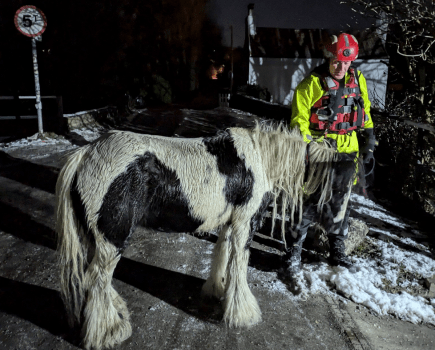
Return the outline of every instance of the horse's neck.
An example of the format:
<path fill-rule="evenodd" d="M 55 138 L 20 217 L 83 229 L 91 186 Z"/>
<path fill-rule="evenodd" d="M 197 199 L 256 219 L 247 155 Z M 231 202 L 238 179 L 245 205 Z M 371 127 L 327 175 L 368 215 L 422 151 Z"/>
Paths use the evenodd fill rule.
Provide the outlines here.
<path fill-rule="evenodd" d="M 282 132 L 264 132 L 260 131 L 258 134 L 258 143 L 263 161 L 263 165 L 271 181 L 276 182 L 278 178 L 287 173 L 288 167 L 296 166 L 298 157 L 300 157 L 301 148 L 305 148 L 304 142 L 294 135 Z"/>

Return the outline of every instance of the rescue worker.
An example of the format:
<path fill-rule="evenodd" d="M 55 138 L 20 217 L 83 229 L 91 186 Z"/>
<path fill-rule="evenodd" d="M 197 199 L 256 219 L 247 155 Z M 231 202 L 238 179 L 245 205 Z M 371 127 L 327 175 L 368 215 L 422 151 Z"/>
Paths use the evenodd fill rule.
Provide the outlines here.
<path fill-rule="evenodd" d="M 337 36 L 333 35 L 325 46 L 325 55 L 328 60 L 316 69 L 296 87 L 292 105 L 292 114 L 290 126 L 299 128 L 306 142 L 320 141 L 326 138 L 335 140 L 338 152 L 351 154 L 360 151 L 363 157 L 363 162 L 368 163 L 373 157 L 373 152 L 376 142 L 373 130 L 373 123 L 370 113 L 370 102 L 368 96 L 366 80 L 362 73 L 351 65 L 358 56 L 358 42 L 354 36 L 344 33 Z M 301 268 L 301 249 L 313 217 L 304 213 L 303 221 L 292 231 L 293 241 L 284 257 L 290 275 L 299 272 Z M 335 266 L 340 265 L 354 271 L 351 260 L 344 253 L 345 248 L 344 242 L 347 237 L 348 228 L 349 206 L 348 206 L 339 234 L 328 233 L 330 248 L 330 263 Z M 356 130 L 362 129 L 365 139 L 364 146 L 359 150 Z"/>

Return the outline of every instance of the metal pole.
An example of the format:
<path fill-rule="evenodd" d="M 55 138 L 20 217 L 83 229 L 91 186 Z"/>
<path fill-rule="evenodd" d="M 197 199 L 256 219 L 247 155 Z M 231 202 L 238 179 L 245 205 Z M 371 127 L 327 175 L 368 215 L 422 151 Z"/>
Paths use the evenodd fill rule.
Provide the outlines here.
<path fill-rule="evenodd" d="M 41 97 L 40 91 L 39 76 L 37 58 L 36 42 L 35 38 L 32 38 L 32 46 L 33 66 L 35 83 L 36 101 L 35 107 L 36 107 L 38 119 L 38 130 L 39 134 L 43 134 L 42 110 Z"/>

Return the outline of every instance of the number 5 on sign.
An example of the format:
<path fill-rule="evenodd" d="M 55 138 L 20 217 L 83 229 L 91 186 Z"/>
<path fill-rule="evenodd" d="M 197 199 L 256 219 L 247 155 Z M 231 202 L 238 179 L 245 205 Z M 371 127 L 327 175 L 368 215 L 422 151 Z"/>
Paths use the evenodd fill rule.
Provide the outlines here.
<path fill-rule="evenodd" d="M 36 37 L 41 35 L 45 31 L 47 24 L 46 18 L 43 12 L 34 6 L 29 5 L 21 7 L 16 13 L 14 19 L 15 25 L 20 32 L 25 35 L 29 37 Z"/>

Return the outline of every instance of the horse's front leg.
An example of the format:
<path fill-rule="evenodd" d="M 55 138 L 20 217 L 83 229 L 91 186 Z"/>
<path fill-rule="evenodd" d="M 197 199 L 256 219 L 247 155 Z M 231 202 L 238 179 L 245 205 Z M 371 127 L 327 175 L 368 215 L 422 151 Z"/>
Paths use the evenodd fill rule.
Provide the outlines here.
<path fill-rule="evenodd" d="M 224 297 L 227 278 L 227 268 L 229 256 L 231 249 L 231 244 L 230 239 L 232 230 L 232 226 L 226 224 L 220 231 L 218 235 L 218 240 L 214 248 L 212 264 L 210 275 L 203 287 L 202 290 L 203 295 L 213 297 L 220 299 Z"/>
<path fill-rule="evenodd" d="M 230 327 L 247 326 L 253 325 L 261 321 L 261 312 L 256 299 L 250 290 L 247 281 L 247 271 L 250 252 L 249 249 L 251 239 L 250 224 L 249 220 L 233 220 L 233 229 L 230 236 L 231 248 L 229 255 L 227 273 L 227 280 L 223 304 L 224 310 L 224 320 Z"/>

